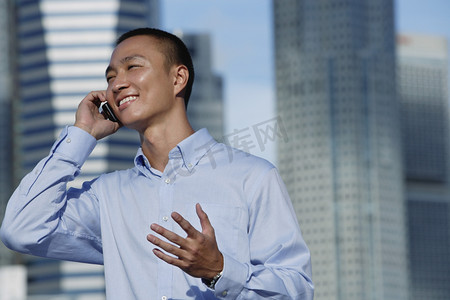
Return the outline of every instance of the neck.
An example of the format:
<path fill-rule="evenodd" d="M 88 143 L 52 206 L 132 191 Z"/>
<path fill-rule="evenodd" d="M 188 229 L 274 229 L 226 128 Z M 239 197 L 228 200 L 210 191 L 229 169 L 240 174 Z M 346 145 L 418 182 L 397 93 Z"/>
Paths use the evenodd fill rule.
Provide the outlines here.
<path fill-rule="evenodd" d="M 177 144 L 194 133 L 194 131 L 189 123 L 185 114 L 184 113 L 183 117 L 179 117 L 173 120 L 159 124 L 155 124 L 149 127 L 140 135 L 141 139 L 142 149 L 144 154 L 153 168 L 163 172 L 168 162 L 168 154 Z"/>

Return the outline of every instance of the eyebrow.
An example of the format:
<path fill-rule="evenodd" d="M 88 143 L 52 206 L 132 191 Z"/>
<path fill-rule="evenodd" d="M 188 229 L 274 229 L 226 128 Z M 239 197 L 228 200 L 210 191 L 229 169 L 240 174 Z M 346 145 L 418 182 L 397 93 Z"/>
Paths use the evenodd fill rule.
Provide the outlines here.
<path fill-rule="evenodd" d="M 136 55 L 132 55 L 122 58 L 120 61 L 120 63 L 123 64 L 132 60 L 137 59 L 146 59 L 146 57 L 138 54 L 134 54 Z M 110 65 L 106 68 L 105 73 L 105 78 L 109 72 L 115 69 Z"/>

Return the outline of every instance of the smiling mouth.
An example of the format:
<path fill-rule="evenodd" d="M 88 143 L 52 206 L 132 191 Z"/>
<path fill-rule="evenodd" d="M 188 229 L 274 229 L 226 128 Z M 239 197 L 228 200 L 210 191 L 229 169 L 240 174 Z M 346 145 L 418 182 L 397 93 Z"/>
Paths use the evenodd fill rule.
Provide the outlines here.
<path fill-rule="evenodd" d="M 119 102 L 119 107 L 124 104 L 126 103 L 137 99 L 137 96 L 129 96 L 123 99 Z"/>

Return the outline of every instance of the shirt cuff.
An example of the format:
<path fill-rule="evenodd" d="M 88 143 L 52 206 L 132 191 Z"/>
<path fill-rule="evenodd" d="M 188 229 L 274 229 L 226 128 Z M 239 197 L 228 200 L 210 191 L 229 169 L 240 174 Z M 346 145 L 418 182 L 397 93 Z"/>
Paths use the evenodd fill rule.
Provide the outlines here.
<path fill-rule="evenodd" d="M 221 299 L 236 299 L 241 292 L 247 280 L 248 269 L 246 265 L 223 253 L 224 259 L 224 265 L 223 274 L 217 282 L 215 286 L 215 296 Z"/>
<path fill-rule="evenodd" d="M 53 152 L 63 156 L 71 159 L 80 166 L 83 165 L 97 144 L 97 140 L 91 135 L 87 132 L 77 127 L 73 126 L 68 126 L 62 131 L 60 136 L 53 151 Z"/>

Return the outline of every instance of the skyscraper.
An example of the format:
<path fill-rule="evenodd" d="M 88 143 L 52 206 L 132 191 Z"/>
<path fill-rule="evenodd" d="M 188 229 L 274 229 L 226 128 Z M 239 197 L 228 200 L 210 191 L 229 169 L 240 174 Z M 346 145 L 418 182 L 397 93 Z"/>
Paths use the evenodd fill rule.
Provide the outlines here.
<path fill-rule="evenodd" d="M 195 70 L 195 79 L 191 97 L 192 101 L 189 101 L 187 112 L 189 120 L 193 128 L 196 130 L 206 127 L 212 136 L 220 141 L 224 136 L 223 97 L 223 93 L 222 78 L 213 72 L 212 65 L 212 55 L 210 35 L 197 33 L 195 34 L 186 34 L 182 33 L 180 36 L 188 48 L 191 54 Z"/>
<path fill-rule="evenodd" d="M 360 1 L 326 0 L 287 0 L 273 1 L 274 23 L 277 109 L 288 135 L 289 141 L 279 143 L 278 152 L 279 168 L 290 194 L 306 240 L 312 253 L 313 279 L 316 287 L 315 300 L 369 300 L 408 299 L 407 257 L 403 191 L 399 114 L 395 88 L 395 46 L 393 0 Z"/>
<path fill-rule="evenodd" d="M 117 36 L 125 31 L 147 25 L 148 2 L 143 0 L 129 1 L 110 0 L 90 1 L 54 1 L 50 0 L 34 1 L 22 0 L 17 3 L 20 79 L 19 87 L 20 93 L 20 133 L 23 137 L 18 148 L 22 154 L 16 165 L 26 173 L 35 165 L 38 160 L 47 155 L 50 147 L 63 126 L 73 124 L 75 112 L 78 104 L 88 92 L 107 88 L 104 73 Z M 124 130 L 100 143 L 84 167 L 80 181 L 108 170 L 126 167 L 131 163 L 129 157 L 134 157 L 138 137 Z"/>
<path fill-rule="evenodd" d="M 20 136 L 14 150 L 17 154 L 15 165 L 18 180 L 26 173 L 41 159 L 47 155 L 55 139 L 64 126 L 73 124 L 78 103 L 92 90 L 101 90 L 106 88 L 105 72 L 117 35 L 134 28 L 156 25 L 151 16 L 156 19 L 159 14 L 157 0 L 132 0 L 128 1 L 112 0 L 84 0 L 70 1 L 42 0 L 38 1 L 18 0 L 16 4 L 17 14 L 17 25 L 19 84 L 19 98 L 16 102 L 16 135 Z M 104 298 L 103 272 L 102 268 L 81 264 L 29 258 L 27 262 L 29 273 L 29 290 L 31 294 L 71 294 L 75 300 L 77 295 L 92 296 L 95 300 Z M 83 167 L 81 174 L 73 184 L 77 184 L 107 171 L 126 168 L 132 165 L 139 141 L 137 134 L 122 128 L 115 134 L 99 142 L 89 159 Z"/>
<path fill-rule="evenodd" d="M 398 92 L 401 106 L 402 133 L 407 205 L 408 209 L 411 288 L 411 299 L 443 300 L 450 298 L 450 226 L 450 212 L 449 133 L 448 70 L 448 52 L 447 41 L 441 37 L 412 34 L 403 34 L 398 36 L 397 43 L 398 62 L 397 75 Z"/>
<path fill-rule="evenodd" d="M 0 223 L 4 214 L 7 202 L 13 190 L 12 161 L 13 154 L 12 149 L 12 106 L 14 91 L 13 80 L 15 75 L 13 70 L 12 59 L 13 53 L 14 29 L 12 21 L 12 2 L 8 0 L 0 0 L 0 88 L 2 92 L 0 94 L 0 185 Z M 11 263 L 12 253 L 0 242 L 0 265 Z"/>

